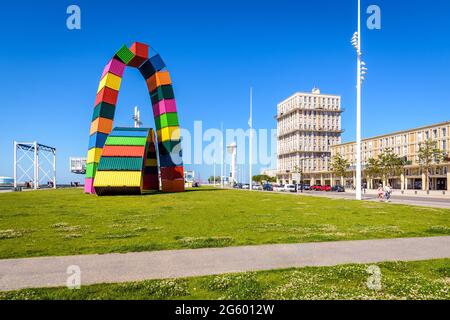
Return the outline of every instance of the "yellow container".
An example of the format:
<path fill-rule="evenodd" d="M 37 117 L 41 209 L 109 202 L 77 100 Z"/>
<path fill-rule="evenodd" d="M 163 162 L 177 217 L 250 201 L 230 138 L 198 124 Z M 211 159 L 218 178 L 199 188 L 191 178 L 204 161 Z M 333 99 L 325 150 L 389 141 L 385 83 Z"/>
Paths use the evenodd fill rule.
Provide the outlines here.
<path fill-rule="evenodd" d="M 94 182 L 94 187 L 141 187 L 142 173 L 141 171 L 97 171 Z"/>
<path fill-rule="evenodd" d="M 87 164 L 92 163 L 99 163 L 102 152 L 102 148 L 92 148 L 88 151 L 87 162 L 86 162 Z"/>
<path fill-rule="evenodd" d="M 108 72 L 101 80 L 98 87 L 97 93 L 101 90 L 106 86 L 107 87 L 115 90 L 118 91 L 120 90 L 121 81 L 121 77 L 118 76 L 114 74 Z"/>
<path fill-rule="evenodd" d="M 157 131 L 158 141 L 158 142 L 162 142 L 170 140 L 179 140 L 180 138 L 180 130 L 178 126 L 173 126 L 169 127 L 166 127 L 161 129 Z"/>

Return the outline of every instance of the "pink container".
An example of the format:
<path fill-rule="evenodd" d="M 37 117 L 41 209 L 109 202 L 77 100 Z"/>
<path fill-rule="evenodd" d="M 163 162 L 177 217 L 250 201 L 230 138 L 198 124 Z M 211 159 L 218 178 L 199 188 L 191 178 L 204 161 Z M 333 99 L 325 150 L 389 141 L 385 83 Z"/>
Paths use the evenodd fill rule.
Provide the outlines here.
<path fill-rule="evenodd" d="M 175 99 L 164 99 L 153 105 L 153 111 L 154 117 L 156 117 L 162 114 L 172 112 L 177 112 L 176 103 Z"/>
<path fill-rule="evenodd" d="M 120 77 L 122 77 L 126 66 L 124 63 L 118 60 L 113 58 L 114 59 L 111 59 L 105 67 L 102 74 L 101 78 L 103 78 L 105 74 L 109 72 L 114 74 Z"/>
<path fill-rule="evenodd" d="M 93 185 L 94 181 L 94 179 L 92 178 L 86 178 L 85 181 L 84 191 L 85 193 L 94 194 L 95 192 Z"/>

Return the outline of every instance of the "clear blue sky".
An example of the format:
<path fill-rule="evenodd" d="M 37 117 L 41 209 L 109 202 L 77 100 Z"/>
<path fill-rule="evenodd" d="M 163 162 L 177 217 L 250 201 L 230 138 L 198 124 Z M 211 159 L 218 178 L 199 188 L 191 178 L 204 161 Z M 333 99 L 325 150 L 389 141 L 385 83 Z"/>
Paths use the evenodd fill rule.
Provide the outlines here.
<path fill-rule="evenodd" d="M 12 176 L 13 140 L 35 140 L 58 148 L 58 174 L 63 181 L 76 180 L 69 172 L 68 156 L 85 156 L 93 105 L 100 75 L 106 62 L 121 45 L 139 41 L 148 43 L 161 53 L 171 72 L 182 126 L 191 130 L 194 120 L 202 120 L 204 128 L 217 127 L 222 120 L 226 128 L 246 128 L 248 117 L 248 89 L 254 86 L 254 126 L 258 128 L 275 128 L 276 103 L 297 91 L 309 91 L 314 86 L 320 87 L 322 92 L 342 95 L 343 105 L 347 110 L 343 115 L 344 141 L 353 140 L 355 135 L 355 55 L 349 41 L 356 27 L 356 0 L 276 1 L 92 1 L 24 1 L 3 3 L 0 15 L 1 38 L 0 63 L 1 130 L 0 137 L 0 175 Z M 382 7 L 382 31 L 363 30 L 365 60 L 370 71 L 364 86 L 363 136 L 369 136 L 450 119 L 450 93 L 449 86 L 450 64 L 450 2 L 446 0 L 363 1 L 363 8 L 374 3 Z M 153 126 L 145 84 L 136 70 L 127 70 L 121 89 L 115 124 L 130 125 L 132 108 L 136 105 L 141 107 L 145 123 Z M 69 31 L 66 27 L 66 7 L 71 4 L 80 5 L 82 15 L 82 30 Z M 212 168 L 195 168 L 204 177 L 211 173 Z"/>

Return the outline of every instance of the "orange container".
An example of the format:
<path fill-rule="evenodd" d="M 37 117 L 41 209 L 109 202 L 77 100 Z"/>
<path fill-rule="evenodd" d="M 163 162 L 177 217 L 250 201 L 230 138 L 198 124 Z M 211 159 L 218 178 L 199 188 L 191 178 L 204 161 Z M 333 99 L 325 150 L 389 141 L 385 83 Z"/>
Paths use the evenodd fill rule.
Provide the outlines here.
<path fill-rule="evenodd" d="M 143 146 L 105 146 L 102 153 L 102 156 L 109 157 L 143 157 L 145 151 L 145 147 Z"/>
<path fill-rule="evenodd" d="M 154 74 L 149 78 L 146 81 L 149 93 L 150 92 L 151 93 L 155 91 L 157 87 L 161 86 L 162 85 L 168 85 L 172 84 L 169 73 L 168 71 L 159 71 Z"/>
<path fill-rule="evenodd" d="M 91 135 L 97 132 L 108 134 L 112 131 L 113 121 L 110 119 L 100 117 L 91 122 L 90 135 Z"/>

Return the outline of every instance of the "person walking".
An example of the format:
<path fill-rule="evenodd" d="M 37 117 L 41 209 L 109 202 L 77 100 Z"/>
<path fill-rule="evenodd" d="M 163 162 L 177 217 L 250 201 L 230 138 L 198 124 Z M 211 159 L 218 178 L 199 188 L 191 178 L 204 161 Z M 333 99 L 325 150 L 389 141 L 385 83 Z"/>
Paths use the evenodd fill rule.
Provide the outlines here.
<path fill-rule="evenodd" d="M 378 199 L 379 201 L 383 201 L 384 199 L 384 190 L 382 184 L 379 184 L 379 186 L 377 190 L 378 195 Z"/>
<path fill-rule="evenodd" d="M 384 192 L 386 201 L 389 202 L 390 202 L 390 201 L 392 190 L 391 186 L 388 183 L 384 188 Z"/>

